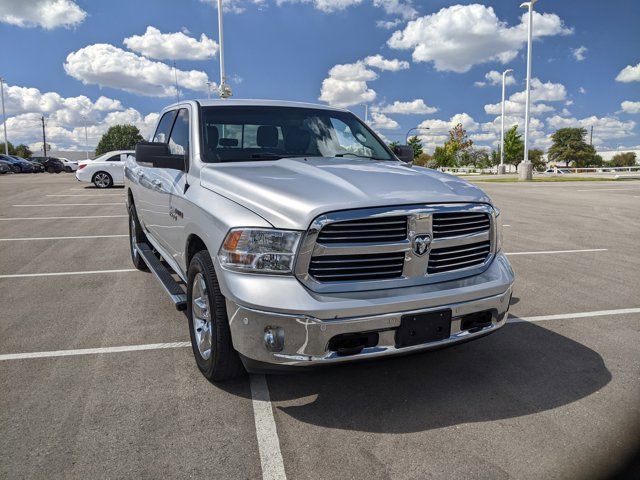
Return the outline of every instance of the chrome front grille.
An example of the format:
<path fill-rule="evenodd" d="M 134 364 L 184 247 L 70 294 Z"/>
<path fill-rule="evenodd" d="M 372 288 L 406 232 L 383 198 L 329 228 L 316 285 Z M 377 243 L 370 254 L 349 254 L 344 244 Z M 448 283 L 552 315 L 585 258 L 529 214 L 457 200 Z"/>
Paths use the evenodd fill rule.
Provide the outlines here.
<path fill-rule="evenodd" d="M 403 240 L 407 238 L 407 216 L 395 216 L 390 217 L 356 220 L 332 223 L 324 227 L 320 232 L 316 241 L 321 244 L 344 243 L 379 243 L 399 241 Z"/>
<path fill-rule="evenodd" d="M 402 276 L 405 255 L 402 251 L 397 253 L 353 255 L 325 256 L 312 257 L 308 273 L 321 282 L 337 282 L 371 280 L 395 278 Z"/>
<path fill-rule="evenodd" d="M 314 292 L 334 293 L 404 287 L 447 281 L 481 273 L 491 262 L 495 254 L 494 209 L 489 204 L 462 204 L 414 205 L 341 211 L 322 215 L 313 221 L 302 241 L 295 267 L 296 277 Z"/>
<path fill-rule="evenodd" d="M 476 266 L 481 265 L 486 261 L 491 249 L 491 245 L 489 241 L 442 248 L 435 248 L 430 251 L 427 270 L 427 274 L 435 274 L 447 272 L 454 270 L 464 269 Z"/>
<path fill-rule="evenodd" d="M 433 238 L 442 238 L 488 231 L 491 225 L 490 218 L 487 213 L 475 212 L 449 212 L 445 213 L 435 213 L 433 216 Z"/>

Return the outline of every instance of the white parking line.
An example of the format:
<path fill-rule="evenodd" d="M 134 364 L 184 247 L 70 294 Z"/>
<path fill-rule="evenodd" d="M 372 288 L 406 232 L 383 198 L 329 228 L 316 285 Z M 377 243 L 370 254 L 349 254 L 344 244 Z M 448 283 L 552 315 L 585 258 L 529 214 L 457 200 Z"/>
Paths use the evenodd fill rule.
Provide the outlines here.
<path fill-rule="evenodd" d="M 263 374 L 252 374 L 250 377 L 250 383 L 255 424 L 257 438 L 261 463 L 263 480 L 286 480 L 286 476 L 284 466 L 277 430 L 273 413 L 267 381 Z"/>
<path fill-rule="evenodd" d="M 74 206 L 99 206 L 104 205 L 108 206 L 115 205 L 124 205 L 124 202 L 119 202 L 115 203 L 83 203 L 79 204 L 71 203 L 47 204 L 25 204 L 11 205 L 14 207 L 51 207 Z"/>
<path fill-rule="evenodd" d="M 33 237 L 11 238 L 0 238 L 0 242 L 13 241 L 22 241 L 45 240 L 51 240 L 74 239 L 86 239 L 107 238 L 111 238 L 128 237 L 128 234 L 115 234 L 113 235 L 97 235 L 75 236 L 65 236 L 43 237 Z"/>
<path fill-rule="evenodd" d="M 13 354 L 4 354 L 0 355 L 0 361 L 25 359 L 54 357 L 112 353 L 116 353 L 136 351 L 147 350 L 165 349 L 187 347 L 191 345 L 190 342 L 173 342 L 169 343 L 162 343 L 111 347 L 65 350 L 38 352 L 19 353 Z"/>
<path fill-rule="evenodd" d="M 84 355 L 163 349 L 178 348 L 190 346 L 190 342 L 168 342 L 166 343 L 148 344 L 68 350 L 47 351 L 5 354 L 0 354 L 0 361 L 7 360 L 19 360 L 24 359 Z M 509 316 L 508 323 L 534 322 L 560 320 L 576 319 L 603 316 L 635 314 L 640 312 L 640 308 L 618 309 L 539 316 L 523 317 Z M 264 375 L 252 375 L 252 397 L 258 401 L 258 408 L 261 409 L 264 401 L 270 402 L 267 384 L 263 383 Z M 263 412 L 259 414 L 269 416 L 269 412 Z"/>
<path fill-rule="evenodd" d="M 542 251 L 518 252 L 505 253 L 505 255 L 511 256 L 520 255 L 526 255 L 549 254 L 573 253 L 592 252 L 599 252 L 606 251 L 609 249 L 603 248 L 599 249 L 591 249 L 569 250 Z"/>
<path fill-rule="evenodd" d="M 122 198 L 123 194 L 105 194 L 98 193 L 94 194 L 48 194 L 44 196 L 51 197 L 86 197 L 105 196 L 117 196 Z"/>
<path fill-rule="evenodd" d="M 42 277 L 59 276 L 81 275 L 92 274 L 124 273 L 133 272 L 137 272 L 137 269 L 114 269 L 112 270 L 81 271 L 65 272 L 37 273 L 21 274 L 14 274 L 0 275 L 0 279 L 17 278 Z"/>
<path fill-rule="evenodd" d="M 0 221 L 21 220 L 46 220 L 69 219 L 78 219 L 101 218 L 119 218 L 126 217 L 129 215 L 99 215 L 95 216 L 66 216 L 44 217 L 4 217 L 0 218 Z"/>
<path fill-rule="evenodd" d="M 638 190 L 640 187 L 632 188 L 634 187 L 630 188 L 602 188 L 582 189 L 575 190 L 578 192 L 582 192 L 601 191 L 623 191 L 634 190 Z"/>
<path fill-rule="evenodd" d="M 535 322 L 555 320 L 571 319 L 586 318 L 600 316 L 619 315 L 640 313 L 640 308 L 629 308 L 625 309 L 620 309 L 585 312 L 551 315 L 542 316 L 522 317 L 510 316 L 508 320 L 509 323 L 529 322 Z"/>

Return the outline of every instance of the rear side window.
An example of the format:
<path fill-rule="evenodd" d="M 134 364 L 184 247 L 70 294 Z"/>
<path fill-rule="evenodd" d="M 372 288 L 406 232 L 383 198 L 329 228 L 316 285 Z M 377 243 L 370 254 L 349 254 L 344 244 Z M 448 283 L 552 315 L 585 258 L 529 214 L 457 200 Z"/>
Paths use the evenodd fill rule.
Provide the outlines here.
<path fill-rule="evenodd" d="M 107 161 L 121 161 L 121 154 L 117 154 L 107 159 Z"/>
<path fill-rule="evenodd" d="M 169 140 L 169 145 L 170 153 L 176 155 L 189 155 L 189 113 L 187 109 L 179 109 Z"/>
<path fill-rule="evenodd" d="M 154 142 L 167 143 L 169 139 L 169 135 L 172 127 L 176 112 L 174 109 L 173 111 L 167 112 L 162 116 L 152 140 Z"/>

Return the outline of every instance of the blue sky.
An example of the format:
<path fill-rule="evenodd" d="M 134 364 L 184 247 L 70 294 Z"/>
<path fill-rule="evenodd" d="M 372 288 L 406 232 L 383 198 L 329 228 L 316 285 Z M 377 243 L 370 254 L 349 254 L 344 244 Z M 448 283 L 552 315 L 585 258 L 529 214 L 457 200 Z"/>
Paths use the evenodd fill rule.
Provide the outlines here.
<path fill-rule="evenodd" d="M 506 125 L 523 124 L 523 96 L 526 61 L 526 30 L 518 0 L 471 3 L 442 1 L 371 0 L 225 0 L 229 11 L 225 14 L 226 68 L 236 97 L 282 99 L 329 103 L 348 108 L 363 117 L 365 103 L 369 104 L 370 122 L 387 140 L 400 140 L 411 126 L 429 127 L 423 138 L 428 150 L 443 142 L 450 126 L 461 121 L 478 146 L 493 147 L 498 138 L 500 88 L 498 73 L 509 67 L 515 71 L 508 85 Z M 216 10 L 210 2 L 198 0 L 85 1 L 81 0 L 3 0 L 0 6 L 0 35 L 3 40 L 1 76 L 5 77 L 9 140 L 39 146 L 38 118 L 46 117 L 50 143 L 59 148 L 84 149 L 84 116 L 89 126 L 89 143 L 94 145 L 108 126 L 121 122 L 135 123 L 145 134 L 152 128 L 158 110 L 175 99 L 172 65 L 175 58 L 182 98 L 206 98 L 206 81 L 219 81 Z M 534 145 L 545 149 L 555 128 L 570 126 L 594 127 L 594 142 L 599 149 L 640 148 L 640 30 L 640 1 L 616 0 L 607 4 L 593 0 L 567 1 L 539 0 L 534 18 L 533 99 L 532 137 Z"/>

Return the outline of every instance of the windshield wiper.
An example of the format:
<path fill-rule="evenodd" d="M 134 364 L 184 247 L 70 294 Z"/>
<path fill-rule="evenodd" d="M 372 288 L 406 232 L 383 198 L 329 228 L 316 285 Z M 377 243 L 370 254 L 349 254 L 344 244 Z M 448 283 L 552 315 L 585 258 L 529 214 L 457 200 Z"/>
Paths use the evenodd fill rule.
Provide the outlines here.
<path fill-rule="evenodd" d="M 344 152 L 346 153 L 341 153 L 333 155 L 335 157 L 356 156 L 354 157 L 376 160 L 385 160 L 378 158 L 369 156 L 361 155 L 349 152 Z"/>
<path fill-rule="evenodd" d="M 290 158 L 307 157 L 313 155 L 303 154 L 288 154 L 266 153 L 255 153 L 250 156 L 251 159 L 263 159 L 276 160 L 286 158 Z"/>

